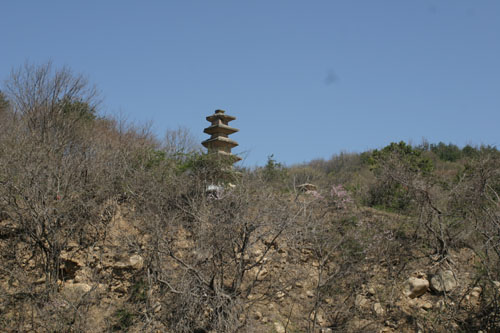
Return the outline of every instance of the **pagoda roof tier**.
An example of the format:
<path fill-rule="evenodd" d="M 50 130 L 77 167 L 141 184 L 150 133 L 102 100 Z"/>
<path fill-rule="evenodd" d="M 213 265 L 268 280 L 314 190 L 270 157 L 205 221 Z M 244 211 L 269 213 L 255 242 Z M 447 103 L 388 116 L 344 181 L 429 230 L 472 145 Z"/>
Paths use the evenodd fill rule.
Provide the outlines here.
<path fill-rule="evenodd" d="M 238 156 L 231 153 L 230 153 L 223 151 L 218 151 L 216 152 L 220 155 L 222 155 L 226 157 L 231 158 L 235 160 L 235 162 L 242 160 L 242 158 Z"/>
<path fill-rule="evenodd" d="M 220 125 L 213 125 L 208 127 L 204 129 L 204 133 L 211 134 L 211 135 L 220 133 L 221 134 L 229 135 L 239 131 L 238 129 L 222 124 L 218 124 Z"/>
<path fill-rule="evenodd" d="M 224 110 L 216 110 L 214 114 L 206 117 L 206 120 L 212 122 L 213 122 L 218 119 L 220 119 L 225 122 L 228 122 L 236 119 L 236 117 L 232 116 L 226 115 Z"/>
<path fill-rule="evenodd" d="M 218 137 L 214 138 L 211 138 L 206 140 L 202 142 L 202 145 L 207 148 L 212 147 L 226 147 L 231 146 L 231 148 L 238 146 L 238 143 L 228 138 L 224 137 Z"/>

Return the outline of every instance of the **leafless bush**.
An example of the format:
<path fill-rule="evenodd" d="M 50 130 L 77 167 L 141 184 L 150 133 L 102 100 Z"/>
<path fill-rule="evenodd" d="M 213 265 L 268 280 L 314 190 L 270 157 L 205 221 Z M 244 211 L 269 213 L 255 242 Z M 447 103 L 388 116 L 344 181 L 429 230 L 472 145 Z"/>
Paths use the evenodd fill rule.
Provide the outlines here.
<path fill-rule="evenodd" d="M 261 298 L 272 298 L 277 289 L 277 281 L 262 278 L 276 254 L 275 246 L 294 219 L 293 213 L 278 203 L 281 199 L 272 192 L 256 183 L 248 183 L 244 176 L 235 189 L 227 188 L 218 198 L 210 198 L 205 193 L 206 186 L 204 173 L 183 175 L 185 184 L 176 188 L 175 195 L 170 195 L 171 205 L 162 212 L 158 211 L 155 219 L 150 220 L 151 234 L 150 248 L 148 250 L 151 262 L 149 269 L 155 281 L 160 287 L 157 296 L 164 305 L 161 319 L 176 332 L 191 332 L 195 330 L 214 330 L 220 332 L 233 332 L 245 329 L 245 321 L 244 317 L 252 303 L 248 298 L 250 294 L 255 293 Z"/>
<path fill-rule="evenodd" d="M 179 158 L 185 157 L 187 155 L 200 151 L 201 147 L 197 141 L 187 128 L 183 127 L 179 127 L 174 130 L 167 130 L 164 141 L 163 142 L 162 149 L 166 152 L 167 156 Z"/>

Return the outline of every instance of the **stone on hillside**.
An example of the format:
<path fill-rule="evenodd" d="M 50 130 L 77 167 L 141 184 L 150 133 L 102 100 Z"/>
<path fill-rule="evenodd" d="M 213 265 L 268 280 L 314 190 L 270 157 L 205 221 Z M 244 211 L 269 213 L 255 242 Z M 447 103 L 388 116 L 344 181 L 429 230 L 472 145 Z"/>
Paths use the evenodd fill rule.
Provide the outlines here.
<path fill-rule="evenodd" d="M 279 322 L 274 322 L 274 327 L 276 332 L 279 333 L 286 333 L 285 327 Z"/>
<path fill-rule="evenodd" d="M 373 286 L 369 286 L 367 289 L 367 291 L 370 296 L 374 296 L 376 292 L 374 287 Z"/>
<path fill-rule="evenodd" d="M 378 303 L 374 303 L 373 307 L 373 311 L 374 311 L 376 315 L 380 317 L 384 315 L 385 311 L 383 307 L 380 303 L 376 302 Z"/>
<path fill-rule="evenodd" d="M 257 280 L 260 281 L 264 280 L 268 275 L 269 271 L 265 268 L 262 268 L 259 272 L 258 270 L 257 276 Z"/>
<path fill-rule="evenodd" d="M 479 297 L 482 291 L 482 288 L 478 286 L 476 287 L 474 287 L 471 293 L 471 296 L 475 297 Z"/>
<path fill-rule="evenodd" d="M 436 308 L 440 310 L 440 311 L 444 311 L 446 308 L 446 302 L 443 300 L 441 299 L 436 302 Z"/>
<path fill-rule="evenodd" d="M 498 291 L 500 294 L 500 282 L 498 281 L 494 281 L 492 282 L 497 289 L 497 293 Z"/>
<path fill-rule="evenodd" d="M 328 322 L 326 321 L 325 317 L 322 312 L 317 311 L 319 312 L 317 314 L 313 311 L 310 315 L 310 320 L 312 321 L 316 320 L 316 323 L 320 326 L 325 327 L 323 326 L 328 326 Z"/>
<path fill-rule="evenodd" d="M 366 307 L 369 305 L 369 301 L 365 296 L 361 295 L 357 295 L 355 299 L 355 306 L 359 309 L 361 309 Z"/>
<path fill-rule="evenodd" d="M 446 271 L 441 270 L 435 275 L 431 279 L 430 285 L 432 289 L 436 292 L 449 292 L 456 288 L 458 284 L 454 274 L 451 270 L 444 270 Z"/>
<path fill-rule="evenodd" d="M 418 297 L 426 293 L 429 287 L 429 281 L 425 278 L 422 276 L 418 277 L 410 277 L 406 282 L 404 288 L 404 294 L 409 297 L 412 298 Z"/>
<path fill-rule="evenodd" d="M 431 310 L 433 308 L 433 304 L 432 303 L 428 301 L 424 301 L 420 306 L 422 309 L 427 310 Z"/>
<path fill-rule="evenodd" d="M 153 309 L 154 313 L 159 313 L 161 311 L 162 307 L 162 306 L 160 302 L 156 302 L 153 306 Z"/>
<path fill-rule="evenodd" d="M 130 266 L 134 269 L 135 269 L 139 270 L 143 268 L 144 262 L 143 258 L 139 255 L 132 255 L 129 259 Z"/>
<path fill-rule="evenodd" d="M 114 269 L 128 269 L 139 270 L 143 268 L 144 262 L 143 258 L 140 255 L 134 254 L 127 260 L 121 261 L 116 262 L 111 265 Z"/>
<path fill-rule="evenodd" d="M 466 296 L 467 299 L 472 306 L 478 306 L 480 303 L 480 297 L 482 292 L 482 288 L 480 287 L 474 287 L 471 293 L 469 293 L 471 294 Z"/>
<path fill-rule="evenodd" d="M 88 292 L 91 291 L 92 287 L 89 285 L 85 283 L 65 283 L 64 286 L 64 290 L 70 292 L 72 292 L 78 294 L 83 294 Z"/>

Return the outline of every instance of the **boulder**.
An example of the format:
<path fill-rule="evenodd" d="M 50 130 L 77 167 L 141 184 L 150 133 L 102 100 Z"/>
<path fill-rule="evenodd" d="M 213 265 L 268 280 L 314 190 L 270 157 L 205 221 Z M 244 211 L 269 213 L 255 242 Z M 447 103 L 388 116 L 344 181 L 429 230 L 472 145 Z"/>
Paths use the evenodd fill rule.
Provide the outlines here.
<path fill-rule="evenodd" d="M 429 281 L 425 278 L 422 276 L 418 277 L 410 277 L 406 282 L 404 288 L 404 292 L 405 296 L 412 298 L 418 297 L 426 293 L 429 287 Z"/>
<path fill-rule="evenodd" d="M 365 296 L 361 295 L 357 295 L 355 299 L 355 305 L 358 309 L 362 309 L 368 307 L 369 305 L 369 301 Z"/>
<path fill-rule="evenodd" d="M 474 287 L 472 291 L 469 295 L 466 296 L 466 298 L 472 306 L 478 306 L 480 303 L 480 297 L 482 292 L 482 288 L 480 287 Z"/>
<path fill-rule="evenodd" d="M 144 265 L 144 261 L 142 257 L 140 255 L 134 254 L 136 255 L 132 255 L 129 259 L 130 266 L 134 269 L 138 270 L 142 269 Z"/>
<path fill-rule="evenodd" d="M 374 296 L 376 293 L 375 288 L 373 286 L 369 286 L 367 289 L 367 293 L 371 296 Z"/>
<path fill-rule="evenodd" d="M 80 295 L 83 294 L 90 292 L 93 288 L 91 286 L 85 283 L 65 283 L 64 286 L 64 291 L 67 293 L 72 293 Z"/>
<path fill-rule="evenodd" d="M 449 292 L 456 288 L 458 284 L 454 274 L 451 270 L 441 270 L 431 278 L 430 286 L 433 291 L 440 293 L 445 292 Z"/>
<path fill-rule="evenodd" d="M 425 301 L 420 304 L 420 308 L 421 308 L 428 311 L 429 309 L 430 311 L 433 307 L 433 304 L 429 301 Z"/>
<path fill-rule="evenodd" d="M 276 333 L 286 333 L 285 327 L 279 322 L 274 322 L 274 326 Z"/>
<path fill-rule="evenodd" d="M 324 327 L 329 326 L 329 324 L 325 317 L 324 312 L 320 309 L 319 308 L 317 313 L 314 311 L 310 313 L 309 319 L 312 321 L 316 320 L 316 322 L 320 327 Z"/>
<path fill-rule="evenodd" d="M 142 269 L 144 265 L 144 261 L 142 257 L 139 255 L 135 254 L 125 260 L 110 263 L 110 266 L 114 268 L 112 269 L 125 270 L 138 270 Z"/>
<path fill-rule="evenodd" d="M 384 315 L 385 313 L 385 311 L 383 307 L 380 303 L 376 302 L 378 303 L 374 303 L 373 308 L 374 313 L 378 316 L 380 317 Z"/>

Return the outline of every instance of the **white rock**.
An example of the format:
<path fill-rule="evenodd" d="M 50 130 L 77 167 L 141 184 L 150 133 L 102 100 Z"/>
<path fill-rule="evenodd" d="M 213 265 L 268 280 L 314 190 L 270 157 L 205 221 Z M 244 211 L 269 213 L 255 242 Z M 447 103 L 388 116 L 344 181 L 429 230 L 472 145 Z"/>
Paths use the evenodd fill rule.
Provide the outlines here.
<path fill-rule="evenodd" d="M 433 307 L 432 303 L 428 301 L 426 301 L 421 303 L 420 307 L 425 310 L 431 310 Z"/>
<path fill-rule="evenodd" d="M 361 308 L 362 308 L 369 304 L 369 302 L 367 298 L 365 296 L 361 295 L 357 295 L 355 299 L 355 304 L 358 309 Z"/>
<path fill-rule="evenodd" d="M 64 290 L 77 293 L 79 294 L 83 294 L 88 292 L 91 291 L 92 287 L 89 285 L 85 283 L 66 283 L 64 286 Z"/>
<path fill-rule="evenodd" d="M 316 321 L 319 325 L 320 326 L 327 326 L 328 323 L 326 321 L 322 312 L 318 312 L 316 315 L 314 311 L 310 314 L 310 319 L 312 322 L 315 318 L 316 320 Z"/>
<path fill-rule="evenodd" d="M 285 327 L 279 322 L 274 322 L 274 325 L 276 333 L 286 333 Z"/>
<path fill-rule="evenodd" d="M 115 269 L 131 269 L 138 270 L 142 269 L 144 265 L 144 261 L 142 257 L 139 255 L 135 254 L 128 258 L 128 260 L 115 262 L 109 265 Z"/>
<path fill-rule="evenodd" d="M 383 316 L 385 312 L 385 311 L 383 307 L 380 303 L 376 302 L 378 303 L 374 303 L 373 308 L 373 310 L 377 316 Z"/>
<path fill-rule="evenodd" d="M 143 258 L 139 255 L 135 254 L 136 255 L 132 255 L 129 260 L 130 266 L 134 269 L 135 269 L 139 270 L 143 268 L 144 262 Z"/>
<path fill-rule="evenodd" d="M 429 282 L 426 278 L 411 277 L 406 281 L 404 289 L 404 294 L 409 297 L 412 298 L 418 297 L 426 293 L 429 287 Z"/>
<path fill-rule="evenodd" d="M 255 311 L 254 316 L 253 316 L 255 320 L 259 320 L 263 318 L 261 317 L 263 317 L 261 312 L 259 311 Z"/>
<path fill-rule="evenodd" d="M 438 300 L 436 303 L 437 308 L 441 311 L 444 311 L 446 308 L 446 304 L 444 300 Z"/>
<path fill-rule="evenodd" d="M 433 290 L 437 292 L 449 292 L 456 288 L 458 284 L 454 274 L 451 270 L 446 270 L 444 271 L 440 271 L 435 275 L 431 278 L 431 280 L 430 285 Z"/>
<path fill-rule="evenodd" d="M 468 294 L 466 297 L 470 304 L 474 306 L 478 306 L 480 303 L 480 297 L 482 290 L 482 288 L 480 287 L 474 287 L 469 296 Z"/>
<path fill-rule="evenodd" d="M 156 302 L 153 306 L 153 311 L 156 313 L 160 312 L 162 308 L 162 307 L 160 302 Z"/>

